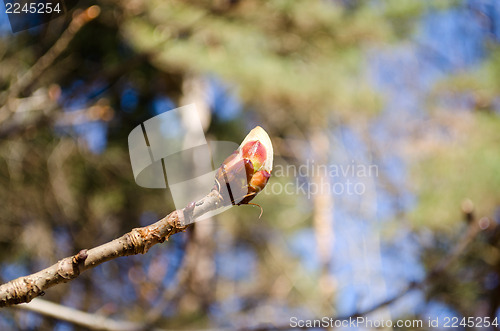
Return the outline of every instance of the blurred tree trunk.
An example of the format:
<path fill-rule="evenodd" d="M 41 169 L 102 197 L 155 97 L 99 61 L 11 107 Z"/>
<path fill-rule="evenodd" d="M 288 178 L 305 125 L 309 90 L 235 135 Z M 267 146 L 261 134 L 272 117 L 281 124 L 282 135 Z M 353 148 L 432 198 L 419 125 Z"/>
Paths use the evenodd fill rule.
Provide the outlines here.
<path fill-rule="evenodd" d="M 335 288 L 335 281 L 332 272 L 333 257 L 332 254 L 335 238 L 333 230 L 334 214 L 334 197 L 331 190 L 331 179 L 326 172 L 315 171 L 313 178 L 313 182 L 318 190 L 317 194 L 312 194 L 313 206 L 313 220 L 317 246 L 317 252 L 320 265 L 319 289 L 321 296 L 321 301 L 322 313 L 331 315 Z M 330 146 L 330 142 L 327 134 L 324 129 L 317 128 L 313 130 L 310 138 L 313 154 L 314 166 L 323 167 L 329 164 Z"/>
<path fill-rule="evenodd" d="M 215 247 L 213 238 L 215 231 L 215 224 L 213 218 L 211 217 L 204 220 L 203 223 L 195 223 L 190 234 L 186 250 L 185 264 L 183 272 L 182 279 L 188 291 L 181 299 L 181 304 L 188 311 L 197 311 L 201 310 L 206 312 L 210 304 L 214 302 L 215 260 L 214 251 Z M 207 82 L 203 77 L 196 75 L 187 75 L 184 79 L 182 86 L 181 106 L 195 103 L 201 123 L 205 133 L 211 121 L 211 112 L 208 104 L 207 91 Z M 183 118 L 182 121 L 184 126 L 188 132 L 196 130 L 196 123 L 190 118 Z M 194 172 L 199 173 L 195 166 Z"/>

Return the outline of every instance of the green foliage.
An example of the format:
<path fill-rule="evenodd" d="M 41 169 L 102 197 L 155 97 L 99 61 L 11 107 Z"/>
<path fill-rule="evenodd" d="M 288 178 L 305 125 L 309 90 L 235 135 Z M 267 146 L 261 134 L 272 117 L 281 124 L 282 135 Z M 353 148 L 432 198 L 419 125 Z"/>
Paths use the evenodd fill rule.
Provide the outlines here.
<path fill-rule="evenodd" d="M 423 225 L 444 230 L 453 228 L 457 222 L 462 222 L 460 206 L 463 199 L 470 199 L 475 203 L 477 217 L 490 216 L 499 203 L 498 195 L 500 188 L 500 154 L 498 148 L 500 141 L 500 120 L 497 115 L 485 113 L 475 113 L 470 120 L 470 128 L 465 132 L 461 132 L 461 137 L 456 141 L 444 143 L 425 159 L 414 167 L 413 177 L 416 183 L 416 192 L 418 192 L 418 205 L 410 217 L 416 226 Z"/>
<path fill-rule="evenodd" d="M 442 80 L 435 88 L 434 97 L 439 97 L 443 95 L 463 95 L 468 96 L 472 99 L 474 108 L 483 111 L 489 111 L 493 108 L 493 104 L 500 91 L 500 47 L 492 43 L 489 48 L 491 52 L 489 57 L 475 68 L 470 70 L 453 75 Z"/>
<path fill-rule="evenodd" d="M 247 1 L 236 8 L 227 10 L 224 16 L 213 15 L 214 9 L 198 4 L 181 1 L 151 1 L 146 5 L 141 14 L 124 22 L 123 33 L 129 43 L 140 52 L 155 49 L 155 65 L 164 70 L 186 70 L 201 73 L 213 73 L 235 83 L 244 101 L 248 104 L 262 108 L 284 107 L 305 122 L 309 119 L 300 116 L 306 110 L 323 113 L 332 109 L 344 114 L 360 109 L 374 112 L 380 105 L 376 96 L 360 76 L 363 48 L 387 40 L 392 33 L 383 17 L 365 6 L 353 12 L 348 12 L 342 7 L 319 1 L 273 1 L 262 3 L 255 1 Z"/>
<path fill-rule="evenodd" d="M 494 101 L 500 92 L 500 52 L 498 47 L 491 47 L 492 52 L 488 59 L 475 69 L 453 75 L 443 80 L 436 85 L 432 100 L 444 96 L 456 96 L 461 98 L 468 97 L 472 102 L 472 107 L 477 111 L 465 117 L 461 122 L 457 138 L 442 144 L 421 163 L 414 167 L 414 173 L 419 200 L 418 205 L 411 217 L 415 225 L 424 225 L 448 231 L 463 219 L 460 209 L 461 202 L 465 199 L 473 200 L 476 210 L 476 217 L 492 217 L 500 202 L 498 195 L 500 191 L 500 155 L 498 151 L 498 145 L 500 141 L 500 121 L 498 115 L 492 111 Z M 457 133 L 457 123 L 442 123 L 442 130 Z M 458 111 L 457 116 L 462 115 Z"/>

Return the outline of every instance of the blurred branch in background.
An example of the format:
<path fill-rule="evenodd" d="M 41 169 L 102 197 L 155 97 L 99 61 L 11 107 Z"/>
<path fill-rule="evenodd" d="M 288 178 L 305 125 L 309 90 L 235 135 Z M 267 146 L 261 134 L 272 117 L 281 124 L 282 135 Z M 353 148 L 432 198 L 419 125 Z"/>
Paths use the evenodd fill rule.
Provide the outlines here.
<path fill-rule="evenodd" d="M 146 330 L 145 326 L 140 324 L 130 322 L 113 320 L 97 314 L 92 314 L 84 312 L 68 307 L 47 301 L 39 298 L 36 298 L 29 303 L 19 304 L 16 308 L 30 311 L 63 321 L 88 328 L 94 330 L 112 330 L 116 331 L 120 330 L 127 331 L 133 331 Z M 158 329 L 150 329 L 154 331 Z"/>
<path fill-rule="evenodd" d="M 55 104 L 61 93 L 60 87 L 55 83 L 48 88 L 40 88 L 32 93 L 29 97 L 20 97 L 24 90 L 30 87 L 56 60 L 68 47 L 71 41 L 76 35 L 81 28 L 100 15 L 100 6 L 95 5 L 83 10 L 79 10 L 74 13 L 73 18 L 67 28 L 61 35 L 50 49 L 43 55 L 24 73 L 15 81 L 10 85 L 8 90 L 0 93 L 0 135 L 0 139 L 9 137 L 22 132 L 42 126 L 48 126 L 53 123 L 54 111 L 60 107 Z"/>
<path fill-rule="evenodd" d="M 366 316 L 378 310 L 386 307 L 394 303 L 406 295 L 413 290 L 418 289 L 425 290 L 425 287 L 431 285 L 431 283 L 441 278 L 446 282 L 446 277 L 445 273 L 459 258 L 464 256 L 471 243 L 474 241 L 481 232 L 487 230 L 494 234 L 497 224 L 490 224 L 490 220 L 482 219 L 477 220 L 473 215 L 473 206 L 471 201 L 465 201 L 462 207 L 463 214 L 468 223 L 467 227 L 462 236 L 456 243 L 454 247 L 444 256 L 440 260 L 432 269 L 428 271 L 425 277 L 420 281 L 412 282 L 397 294 L 376 304 L 369 308 L 355 312 L 347 316 L 341 316 L 333 317 L 333 321 L 338 321 L 355 319 L 358 317 Z M 285 324 L 281 325 L 277 324 L 277 326 L 265 326 L 253 328 L 252 327 L 240 329 L 243 330 L 260 330 L 265 331 L 290 330 L 290 324 Z M 310 319 L 322 319 L 317 316 Z"/>
<path fill-rule="evenodd" d="M 12 103 L 12 99 L 16 97 L 34 82 L 46 69 L 50 67 L 62 52 L 67 49 L 70 42 L 84 25 L 99 16 L 100 12 L 100 6 L 94 5 L 83 11 L 76 11 L 67 29 L 62 33 L 60 37 L 50 49 L 42 56 L 38 59 L 34 65 L 15 82 L 9 87 L 9 90 L 0 95 L 0 104 L 5 104 L 0 110 L 2 110 L 2 117 L 0 117 L 0 124 L 6 121 L 11 114 L 18 111 L 18 107 Z"/>

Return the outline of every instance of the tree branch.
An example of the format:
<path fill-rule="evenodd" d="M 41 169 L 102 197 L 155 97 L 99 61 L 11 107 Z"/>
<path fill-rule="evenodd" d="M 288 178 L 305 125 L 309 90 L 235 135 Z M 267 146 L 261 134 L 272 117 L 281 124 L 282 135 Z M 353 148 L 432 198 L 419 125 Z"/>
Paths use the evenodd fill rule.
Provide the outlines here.
<path fill-rule="evenodd" d="M 17 306 L 18 308 L 34 312 L 60 320 L 68 322 L 77 325 L 83 326 L 93 330 L 112 330 L 131 331 L 144 330 L 146 329 L 144 325 L 127 321 L 120 321 L 112 319 L 96 314 L 92 314 L 58 304 L 38 298 L 37 298 L 28 304 L 24 303 Z"/>
<path fill-rule="evenodd" d="M 75 11 L 74 16 L 69 25 L 52 47 L 42 56 L 37 61 L 34 65 L 15 82 L 13 84 L 5 96 L 7 104 L 7 110 L 14 111 L 14 108 L 9 108 L 8 102 L 10 98 L 17 96 L 20 92 L 34 82 L 46 69 L 52 65 L 57 58 L 68 46 L 71 41 L 77 33 L 83 26 L 97 17 L 100 13 L 100 6 L 94 5 L 83 11 Z"/>
<path fill-rule="evenodd" d="M 105 262 L 121 256 L 144 254 L 155 244 L 164 242 L 173 234 L 183 231 L 197 218 L 210 211 L 217 209 L 223 205 L 223 197 L 214 189 L 206 197 L 195 203 L 191 203 L 185 208 L 173 212 L 157 222 L 148 226 L 135 229 L 112 241 L 89 250 L 83 249 L 76 255 L 64 258 L 57 263 L 36 273 L 13 280 L 0 286 L 0 308 L 30 301 L 37 296 L 43 295 L 45 290 L 55 285 L 73 280 L 82 272 Z"/>
<path fill-rule="evenodd" d="M 410 282 L 407 286 L 398 293 L 393 296 L 375 304 L 367 309 L 357 311 L 349 315 L 333 317 L 332 321 L 340 321 L 354 319 L 367 315 L 382 308 L 389 306 L 403 297 L 413 290 L 423 288 L 433 280 L 442 276 L 449 266 L 456 262 L 469 246 L 476 238 L 482 229 L 475 218 L 472 219 L 462 236 L 448 253 L 440 259 L 436 265 L 428 272 L 425 278 L 419 281 Z M 288 324 L 270 326 L 266 325 L 239 329 L 236 331 L 279 331 L 292 329 L 289 324 Z M 311 329 L 308 327 L 302 327 L 299 329 Z"/>

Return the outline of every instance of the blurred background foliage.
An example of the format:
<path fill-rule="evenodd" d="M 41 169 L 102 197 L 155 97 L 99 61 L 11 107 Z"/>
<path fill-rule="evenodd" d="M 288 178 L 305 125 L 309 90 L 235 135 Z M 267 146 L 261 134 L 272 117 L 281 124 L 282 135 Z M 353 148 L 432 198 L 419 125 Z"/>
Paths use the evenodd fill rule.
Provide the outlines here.
<path fill-rule="evenodd" d="M 169 109 L 196 102 L 208 140 L 240 141 L 253 126 L 261 124 L 269 133 L 276 149 L 275 176 L 256 200 L 265 210 L 260 221 L 257 207 L 236 207 L 171 238 L 170 242 L 152 248 L 147 255 L 116 259 L 81 275 L 76 281 L 49 289 L 43 298 L 88 312 L 166 329 L 244 328 L 288 325 L 291 316 L 302 318 L 345 316 L 378 307 L 367 315 L 374 319 L 417 319 L 478 316 L 499 317 L 500 300 L 499 205 L 500 167 L 500 4 L 495 0 L 434 1 L 400 0 L 261 1 L 250 0 L 180 1 L 78 1 L 75 12 L 35 28 L 12 34 L 4 9 L 0 15 L 0 108 L 0 280 L 6 281 L 41 269 L 68 255 L 107 242 L 135 227 L 150 224 L 175 209 L 169 191 L 143 188 L 134 183 L 127 143 L 128 133 L 142 122 Z M 78 330 L 78 326 L 13 308 L 0 312 L 0 329 Z M 313 171 L 321 166 L 376 166 L 377 172 L 370 175 Z M 332 187 L 346 188 L 349 182 L 361 185 L 363 194 L 334 191 Z M 97 3 L 101 15 L 94 12 L 80 12 Z M 390 305 L 379 303 L 396 296 Z"/>

